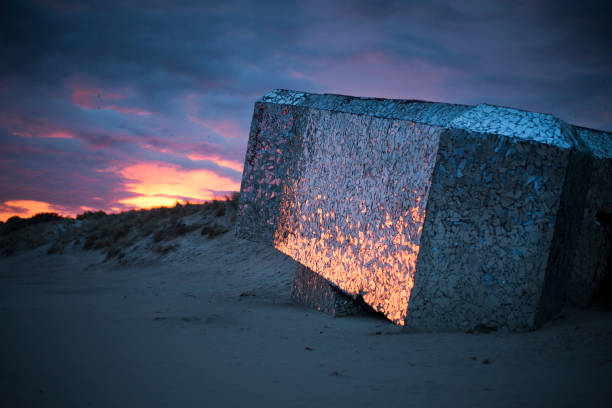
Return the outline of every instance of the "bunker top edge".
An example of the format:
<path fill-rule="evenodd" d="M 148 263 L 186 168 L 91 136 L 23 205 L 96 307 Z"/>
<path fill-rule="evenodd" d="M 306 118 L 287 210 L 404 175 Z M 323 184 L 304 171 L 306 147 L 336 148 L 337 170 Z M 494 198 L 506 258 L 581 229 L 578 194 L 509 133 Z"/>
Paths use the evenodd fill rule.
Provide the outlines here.
<path fill-rule="evenodd" d="M 534 142 L 556 146 L 565 149 L 575 149 L 598 158 L 612 159 L 612 133 L 600 130 L 587 128 L 570 124 L 550 114 L 529 111 L 483 103 L 476 105 L 468 105 L 412 100 L 359 97 L 334 94 L 319 94 L 283 89 L 276 89 L 260 98 L 257 102 L 297 106 L 390 119 L 403 120 L 435 126 L 488 134 L 497 134 L 518 141 Z"/>

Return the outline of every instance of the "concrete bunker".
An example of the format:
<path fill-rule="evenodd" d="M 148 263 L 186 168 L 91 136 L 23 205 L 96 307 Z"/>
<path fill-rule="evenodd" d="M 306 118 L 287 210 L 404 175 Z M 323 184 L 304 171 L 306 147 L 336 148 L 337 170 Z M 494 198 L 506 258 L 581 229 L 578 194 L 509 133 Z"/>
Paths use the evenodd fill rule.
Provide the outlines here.
<path fill-rule="evenodd" d="M 349 97 L 276 90 L 256 102 L 243 173 L 237 232 L 243 238 L 266 241 L 299 263 L 293 298 L 332 314 L 341 308 L 323 281 L 352 298 L 359 298 L 395 323 L 425 330 L 469 329 L 479 325 L 517 330 L 530 330 L 556 314 L 565 302 L 588 304 L 604 276 L 610 243 L 605 225 L 597 221 L 597 212 L 611 203 L 612 143 L 609 133 L 570 125 L 550 115 L 484 104 L 472 106 L 415 101 Z M 322 279 L 312 283 L 303 267 Z"/>
<path fill-rule="evenodd" d="M 609 247 L 607 257 L 604 256 L 606 266 L 602 269 L 601 276 L 594 276 L 594 281 L 596 285 L 593 296 L 593 303 L 606 307 L 612 307 L 612 212 L 602 211 L 597 212 L 597 221 L 605 228 Z"/>

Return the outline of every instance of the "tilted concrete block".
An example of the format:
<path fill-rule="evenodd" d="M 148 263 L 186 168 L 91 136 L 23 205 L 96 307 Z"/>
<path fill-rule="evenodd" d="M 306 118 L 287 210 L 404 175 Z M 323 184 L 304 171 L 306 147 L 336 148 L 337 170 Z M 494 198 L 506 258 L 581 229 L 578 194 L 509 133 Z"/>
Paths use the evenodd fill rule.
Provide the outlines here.
<path fill-rule="evenodd" d="M 309 94 L 291 91 L 275 91 L 256 102 L 243 175 L 237 232 L 240 237 L 266 241 L 353 298 L 358 297 L 396 323 L 427 330 L 468 329 L 480 324 L 517 330 L 531 329 L 557 313 L 568 293 L 577 298 L 594 291 L 591 274 L 572 260 L 592 256 L 594 251 L 583 242 L 591 231 L 592 212 L 609 200 L 610 179 L 600 175 L 609 168 L 612 146 L 609 134 L 570 126 L 553 116 L 482 104 L 475 107 L 437 103 Z M 596 253 L 609 251 L 610 241 L 602 238 Z M 583 290 L 567 290 L 570 282 Z"/>

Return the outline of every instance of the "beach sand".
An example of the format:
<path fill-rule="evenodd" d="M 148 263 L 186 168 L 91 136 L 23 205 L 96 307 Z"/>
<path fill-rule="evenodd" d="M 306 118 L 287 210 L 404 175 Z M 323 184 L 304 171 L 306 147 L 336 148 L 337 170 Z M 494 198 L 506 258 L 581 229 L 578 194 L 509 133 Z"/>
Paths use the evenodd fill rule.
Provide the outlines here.
<path fill-rule="evenodd" d="M 143 257 L 129 265 L 102 262 L 104 255 L 69 247 L 62 255 L 47 255 L 47 246 L 0 259 L 0 407 L 311 407 L 340 406 L 431 407 L 446 406 L 495 407 L 608 407 L 612 396 L 612 311 L 603 309 L 567 309 L 562 317 L 531 333 L 411 333 L 375 315 L 335 318 L 291 303 L 290 292 L 294 262 L 272 248 L 237 239 L 230 233 L 209 241 L 196 235 L 182 237 L 181 249 L 162 257 Z"/>

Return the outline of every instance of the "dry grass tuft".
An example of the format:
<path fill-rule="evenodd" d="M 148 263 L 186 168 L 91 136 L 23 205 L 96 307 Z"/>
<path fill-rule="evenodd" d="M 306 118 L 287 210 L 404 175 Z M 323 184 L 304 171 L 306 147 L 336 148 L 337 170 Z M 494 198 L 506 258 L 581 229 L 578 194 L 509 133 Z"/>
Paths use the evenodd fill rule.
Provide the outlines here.
<path fill-rule="evenodd" d="M 214 238 L 215 237 L 226 233 L 229 232 L 229 229 L 223 226 L 217 224 L 214 224 L 210 225 L 206 225 L 202 228 L 201 233 L 201 235 L 206 236 L 210 239 Z"/>
<path fill-rule="evenodd" d="M 33 249 L 45 244 L 57 238 L 61 233 L 66 224 L 72 220 L 62 217 L 55 213 L 40 213 L 26 219 L 16 216 L 10 218 L 5 222 L 0 224 L 0 254 L 7 256 L 19 251 Z"/>

